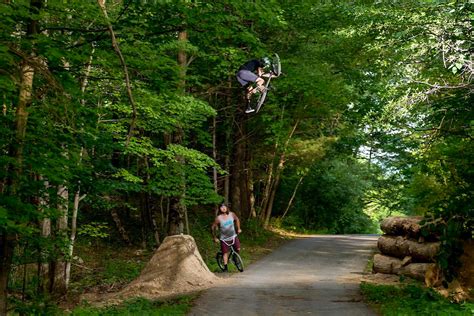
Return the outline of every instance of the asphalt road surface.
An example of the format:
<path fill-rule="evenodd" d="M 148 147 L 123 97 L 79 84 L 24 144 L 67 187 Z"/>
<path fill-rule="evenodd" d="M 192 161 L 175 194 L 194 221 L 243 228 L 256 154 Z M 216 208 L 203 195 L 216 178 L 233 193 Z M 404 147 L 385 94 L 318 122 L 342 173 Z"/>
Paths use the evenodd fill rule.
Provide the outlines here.
<path fill-rule="evenodd" d="M 196 302 L 189 315 L 336 315 L 377 315 L 361 301 L 359 290 L 359 281 L 369 258 L 376 246 L 377 236 L 355 235 L 322 235 L 294 240 L 286 244 L 256 263 L 250 266 L 242 273 L 234 274 L 221 284 L 204 292 Z"/>

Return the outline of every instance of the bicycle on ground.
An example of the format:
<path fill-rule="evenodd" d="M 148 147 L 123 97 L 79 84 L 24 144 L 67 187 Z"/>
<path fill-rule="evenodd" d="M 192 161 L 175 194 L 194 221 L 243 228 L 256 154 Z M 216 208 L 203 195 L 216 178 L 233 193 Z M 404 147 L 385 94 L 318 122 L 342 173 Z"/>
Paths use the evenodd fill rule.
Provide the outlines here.
<path fill-rule="evenodd" d="M 225 239 L 221 239 L 221 241 L 225 243 L 229 248 L 228 267 L 230 261 L 234 264 L 238 271 L 243 272 L 244 270 L 244 266 L 243 261 L 241 257 L 234 247 L 236 235 L 233 236 Z M 224 254 L 221 250 L 219 250 L 216 255 L 216 260 L 220 269 L 225 272 L 224 258 Z"/>

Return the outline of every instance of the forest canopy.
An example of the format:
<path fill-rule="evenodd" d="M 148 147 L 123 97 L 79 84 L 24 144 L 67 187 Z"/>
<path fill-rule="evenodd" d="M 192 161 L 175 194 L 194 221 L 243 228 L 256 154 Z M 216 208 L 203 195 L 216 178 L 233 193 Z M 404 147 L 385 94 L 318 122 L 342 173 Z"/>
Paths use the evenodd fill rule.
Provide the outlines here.
<path fill-rule="evenodd" d="M 1 307 L 4 312 L 12 267 L 33 263 L 38 264 L 38 290 L 59 294 L 67 291 L 76 237 L 114 236 L 125 244 L 159 245 L 164 236 L 190 232 L 195 224 L 189 220 L 204 212 L 213 217 L 216 204 L 225 201 L 244 220 L 255 221 L 260 229 L 272 225 L 304 231 L 335 233 L 375 233 L 380 220 L 394 214 L 425 215 L 431 229 L 442 233 L 443 246 L 438 259 L 442 267 L 454 274 L 462 248 L 459 242 L 473 237 L 474 118 L 473 114 L 472 1 L 187 1 L 75 1 L 11 0 L 0 3 L 0 96 L 3 108 L 0 117 L 0 189 Z M 241 63 L 275 53 L 280 55 L 283 74 L 274 80 L 265 105 L 257 115 L 245 114 L 244 92 L 234 77 Z M 55 271 L 45 268 L 55 261 Z"/>

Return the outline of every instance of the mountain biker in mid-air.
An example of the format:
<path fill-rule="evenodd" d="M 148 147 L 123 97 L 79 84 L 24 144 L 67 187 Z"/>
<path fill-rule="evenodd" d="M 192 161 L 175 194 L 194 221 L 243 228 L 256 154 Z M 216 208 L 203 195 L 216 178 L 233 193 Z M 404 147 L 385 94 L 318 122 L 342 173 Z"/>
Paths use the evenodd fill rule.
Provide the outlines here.
<path fill-rule="evenodd" d="M 250 113 L 256 111 L 250 105 L 250 99 L 252 95 L 258 91 L 262 92 L 266 89 L 264 85 L 265 81 L 262 77 L 269 77 L 270 75 L 272 63 L 270 57 L 264 57 L 260 59 L 254 59 L 247 62 L 240 66 L 239 70 L 236 74 L 237 79 L 242 86 L 246 88 L 246 94 L 247 106 L 246 113 Z"/>
<path fill-rule="evenodd" d="M 240 227 L 240 221 L 235 213 L 231 212 L 228 208 L 226 204 L 221 204 L 219 207 L 219 215 L 215 219 L 211 227 L 212 234 L 215 242 L 218 243 L 220 239 L 221 250 L 223 254 L 224 266 L 224 271 L 227 271 L 227 263 L 228 263 L 230 247 L 224 240 L 227 239 L 235 238 L 234 245 L 233 245 L 237 252 L 240 252 L 240 242 L 236 234 L 240 234 L 242 231 Z M 215 233 L 218 228 L 220 232 L 220 238 L 218 239 Z"/>

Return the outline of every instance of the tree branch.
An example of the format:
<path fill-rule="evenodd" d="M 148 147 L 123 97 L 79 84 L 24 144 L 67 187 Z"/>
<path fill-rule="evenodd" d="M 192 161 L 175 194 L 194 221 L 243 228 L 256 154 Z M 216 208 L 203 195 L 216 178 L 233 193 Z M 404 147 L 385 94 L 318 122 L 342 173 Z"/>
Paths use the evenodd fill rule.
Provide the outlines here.
<path fill-rule="evenodd" d="M 414 83 L 423 84 L 428 86 L 437 90 L 446 89 L 457 89 L 469 87 L 472 84 L 467 83 L 453 86 L 447 85 L 431 84 L 427 82 L 417 81 L 411 81 Z M 431 89 L 430 91 L 432 91 Z"/>
<path fill-rule="evenodd" d="M 108 16 L 105 4 L 105 0 L 97 0 L 99 6 L 106 20 L 108 28 L 111 38 L 113 47 L 120 60 L 124 73 L 128 97 L 132 107 L 132 115 L 129 129 L 128 134 L 126 140 L 126 147 L 129 143 L 134 129 L 136 124 L 137 114 L 136 104 L 135 103 L 132 92 L 129 75 L 127 66 L 115 36 L 112 25 L 108 17 Z"/>
<path fill-rule="evenodd" d="M 101 29 L 95 29 L 91 30 L 89 29 L 85 29 L 66 27 L 46 27 L 42 29 L 42 31 L 45 30 L 64 31 L 76 31 L 82 33 L 98 33 L 107 32 L 108 30 L 107 28 Z"/>

